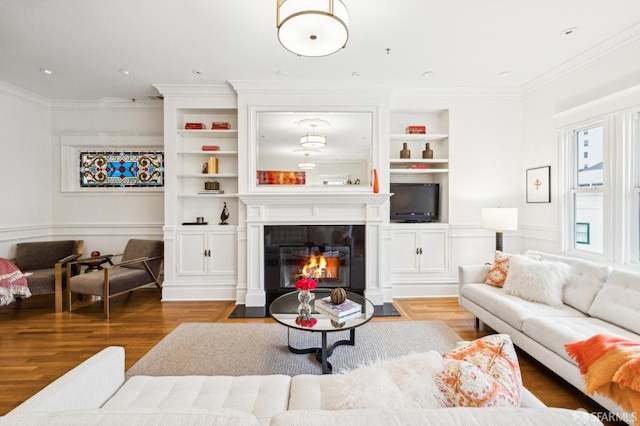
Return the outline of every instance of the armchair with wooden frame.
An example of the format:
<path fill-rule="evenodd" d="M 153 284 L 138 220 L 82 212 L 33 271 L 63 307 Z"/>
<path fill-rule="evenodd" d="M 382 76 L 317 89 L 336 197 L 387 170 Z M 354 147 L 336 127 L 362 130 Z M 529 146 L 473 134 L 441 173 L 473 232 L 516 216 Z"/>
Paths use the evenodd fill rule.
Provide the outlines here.
<path fill-rule="evenodd" d="M 108 266 L 101 270 L 75 275 L 67 274 L 67 286 L 66 297 L 70 313 L 76 308 L 95 302 L 78 300 L 77 295 L 85 295 L 98 296 L 103 300 L 104 319 L 109 319 L 109 302 L 110 298 L 129 292 L 149 284 L 154 284 L 160 291 L 162 288 L 159 279 L 163 261 L 164 246 L 163 241 L 155 240 L 130 239 L 127 244 L 123 253 L 118 255 L 110 256 L 109 261 L 113 257 L 121 257 L 121 261 Z M 82 265 L 95 258 L 76 260 L 73 264 Z"/>
<path fill-rule="evenodd" d="M 54 306 L 55 312 L 62 312 L 63 305 L 66 277 L 76 275 L 79 271 L 77 267 L 71 266 L 71 262 L 81 257 L 83 252 L 84 240 L 61 240 L 59 241 L 44 241 L 20 243 L 16 244 L 16 255 L 12 262 L 24 273 L 28 273 L 27 280 L 28 286 L 32 295 L 37 295 L 54 293 Z"/>

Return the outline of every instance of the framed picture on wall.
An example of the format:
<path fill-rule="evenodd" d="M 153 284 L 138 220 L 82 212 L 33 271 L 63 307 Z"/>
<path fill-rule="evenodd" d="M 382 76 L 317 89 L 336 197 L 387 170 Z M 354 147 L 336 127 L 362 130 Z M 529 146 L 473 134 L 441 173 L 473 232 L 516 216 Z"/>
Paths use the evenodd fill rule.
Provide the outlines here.
<path fill-rule="evenodd" d="M 544 166 L 542 167 L 534 168 L 526 170 L 526 203 L 550 203 L 551 199 L 550 194 L 550 166 Z"/>

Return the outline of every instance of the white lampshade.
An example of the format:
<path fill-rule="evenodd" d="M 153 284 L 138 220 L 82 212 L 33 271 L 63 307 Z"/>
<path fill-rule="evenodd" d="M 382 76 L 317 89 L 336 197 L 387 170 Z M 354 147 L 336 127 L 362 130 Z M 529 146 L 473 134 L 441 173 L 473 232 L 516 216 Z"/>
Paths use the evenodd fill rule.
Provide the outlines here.
<path fill-rule="evenodd" d="M 348 39 L 348 15 L 347 10 L 343 2 L 339 0 L 277 0 L 277 18 L 278 38 L 283 47 L 295 54 L 308 57 L 317 57 L 329 55 L 345 47 Z"/>
<path fill-rule="evenodd" d="M 517 230 L 518 220 L 518 208 L 481 208 L 481 222 L 483 228 L 499 231 L 510 230 Z"/>
<path fill-rule="evenodd" d="M 327 137 L 323 135 L 308 134 L 301 137 L 300 140 L 300 146 L 307 148 L 318 148 L 325 147 L 327 142 Z"/>

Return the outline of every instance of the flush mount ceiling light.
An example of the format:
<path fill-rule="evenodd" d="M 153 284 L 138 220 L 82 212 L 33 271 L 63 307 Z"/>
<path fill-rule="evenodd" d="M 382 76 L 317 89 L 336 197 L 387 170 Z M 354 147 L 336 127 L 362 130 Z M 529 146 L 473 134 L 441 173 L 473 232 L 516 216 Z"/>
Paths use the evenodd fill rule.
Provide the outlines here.
<path fill-rule="evenodd" d="M 309 154 L 305 152 L 305 160 L 297 163 L 298 169 L 305 170 L 311 170 L 316 168 L 316 163 L 312 161 L 309 161 Z"/>
<path fill-rule="evenodd" d="M 300 145 L 305 148 L 321 148 L 326 146 L 327 140 L 327 135 L 315 135 L 315 128 L 318 124 L 312 124 L 311 126 L 313 130 L 313 134 L 307 134 L 300 138 Z"/>
<path fill-rule="evenodd" d="M 347 10 L 343 2 L 339 0 L 277 0 L 277 20 L 278 38 L 283 47 L 299 56 L 312 57 L 318 57 L 330 55 L 345 47 L 349 36 L 348 27 L 348 15 Z"/>

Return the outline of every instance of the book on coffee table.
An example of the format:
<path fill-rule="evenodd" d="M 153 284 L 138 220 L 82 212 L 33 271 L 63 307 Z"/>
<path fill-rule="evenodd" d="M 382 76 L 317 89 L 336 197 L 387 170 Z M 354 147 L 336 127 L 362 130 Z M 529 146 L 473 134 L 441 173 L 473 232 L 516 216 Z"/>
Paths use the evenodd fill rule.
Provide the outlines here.
<path fill-rule="evenodd" d="M 351 315 L 360 313 L 362 310 L 362 306 L 358 303 L 351 300 L 347 299 L 341 304 L 335 304 L 331 302 L 330 296 L 329 296 L 315 300 L 315 307 L 317 311 L 335 319 L 340 320 L 344 317 Z"/>

